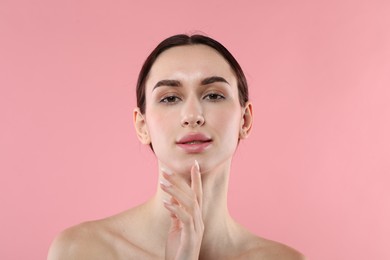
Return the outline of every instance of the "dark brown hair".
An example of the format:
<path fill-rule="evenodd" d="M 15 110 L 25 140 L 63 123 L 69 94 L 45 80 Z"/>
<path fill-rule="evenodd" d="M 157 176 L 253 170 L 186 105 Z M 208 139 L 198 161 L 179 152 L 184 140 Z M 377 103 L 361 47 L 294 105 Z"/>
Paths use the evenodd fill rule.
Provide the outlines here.
<path fill-rule="evenodd" d="M 179 46 L 203 44 L 212 48 L 222 55 L 229 64 L 234 72 L 237 79 L 237 83 L 239 94 L 239 100 L 242 107 L 244 107 L 246 102 L 248 101 L 248 88 L 246 78 L 239 64 L 233 56 L 222 44 L 215 40 L 209 37 L 202 35 L 197 34 L 193 35 L 178 34 L 170 37 L 162 41 L 151 53 L 147 58 L 144 63 L 138 77 L 137 85 L 136 90 L 137 101 L 137 105 L 140 109 L 140 113 L 144 114 L 146 109 L 145 95 L 146 81 L 151 68 L 154 63 L 159 55 L 166 50 L 175 47 Z"/>

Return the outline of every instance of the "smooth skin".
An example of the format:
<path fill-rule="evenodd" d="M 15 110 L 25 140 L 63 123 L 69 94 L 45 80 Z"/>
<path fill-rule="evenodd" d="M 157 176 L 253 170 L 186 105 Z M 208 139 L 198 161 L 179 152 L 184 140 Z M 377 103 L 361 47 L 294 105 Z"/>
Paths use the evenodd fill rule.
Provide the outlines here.
<path fill-rule="evenodd" d="M 53 242 L 48 255 L 48 260 L 69 259 L 171 259 L 177 260 L 208 259 L 259 259 L 272 260 L 277 259 L 296 260 L 305 259 L 301 253 L 283 244 L 256 236 L 232 219 L 227 208 L 227 195 L 231 161 L 240 139 L 245 139 L 251 131 L 253 118 L 252 105 L 249 101 L 243 108 L 240 104 L 236 79 L 229 65 L 219 53 L 205 45 L 172 47 L 161 54 L 152 67 L 146 83 L 146 110 L 143 115 L 138 108 L 134 110 L 134 123 L 139 140 L 146 145 L 152 144 L 159 166 L 159 181 L 155 195 L 143 204 L 111 217 L 105 219 L 83 223 L 62 232 Z M 189 134 L 200 133 L 213 141 L 206 148 L 196 152 L 190 152 L 177 145 L 177 141 Z"/>

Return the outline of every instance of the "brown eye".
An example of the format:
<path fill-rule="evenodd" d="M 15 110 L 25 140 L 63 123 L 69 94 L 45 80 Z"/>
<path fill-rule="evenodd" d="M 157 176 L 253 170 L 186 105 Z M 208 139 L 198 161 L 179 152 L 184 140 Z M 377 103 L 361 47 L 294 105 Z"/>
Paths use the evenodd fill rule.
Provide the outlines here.
<path fill-rule="evenodd" d="M 181 101 L 179 100 L 181 99 L 176 96 L 168 96 L 160 100 L 160 103 L 178 103 L 176 102 Z"/>
<path fill-rule="evenodd" d="M 226 98 L 223 95 L 215 93 L 212 93 L 207 95 L 204 98 L 204 99 L 209 100 L 215 101 L 218 100 Z"/>

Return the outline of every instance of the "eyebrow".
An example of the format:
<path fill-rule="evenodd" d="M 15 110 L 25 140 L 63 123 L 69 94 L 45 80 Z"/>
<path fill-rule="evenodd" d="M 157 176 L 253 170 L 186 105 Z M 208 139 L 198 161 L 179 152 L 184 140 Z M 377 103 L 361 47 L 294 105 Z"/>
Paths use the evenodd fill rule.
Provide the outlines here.
<path fill-rule="evenodd" d="M 175 80 L 165 79 L 157 82 L 154 87 L 153 90 L 157 88 L 162 86 L 175 87 L 179 87 L 182 85 L 180 81 L 179 80 Z M 219 76 L 212 76 L 206 78 L 201 81 L 201 85 L 206 85 L 211 84 L 217 82 L 221 82 L 230 85 L 228 81 L 224 78 Z"/>
<path fill-rule="evenodd" d="M 176 80 L 172 80 L 166 79 L 165 80 L 161 80 L 156 83 L 153 89 L 153 90 L 157 88 L 162 86 L 177 87 L 181 86 L 181 85 L 180 81 Z"/>
<path fill-rule="evenodd" d="M 202 85 L 206 85 L 211 84 L 215 82 L 220 82 L 225 83 L 229 85 L 230 85 L 228 81 L 224 78 L 219 76 L 213 76 L 211 77 L 210 77 L 203 79 L 201 83 Z"/>

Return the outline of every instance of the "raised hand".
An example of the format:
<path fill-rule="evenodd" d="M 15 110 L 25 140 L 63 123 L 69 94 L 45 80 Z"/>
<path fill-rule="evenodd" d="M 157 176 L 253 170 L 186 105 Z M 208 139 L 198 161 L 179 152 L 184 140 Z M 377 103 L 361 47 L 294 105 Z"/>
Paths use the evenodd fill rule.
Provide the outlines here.
<path fill-rule="evenodd" d="M 163 179 L 161 182 L 161 188 L 172 197 L 169 201 L 164 201 L 164 206 L 171 214 L 171 224 L 166 245 L 165 256 L 165 260 L 187 260 L 198 259 L 204 230 L 204 226 L 202 216 L 202 185 L 199 165 L 196 160 L 191 169 L 191 185 L 188 185 L 184 179 L 174 173 L 170 174 L 163 171 Z"/>

